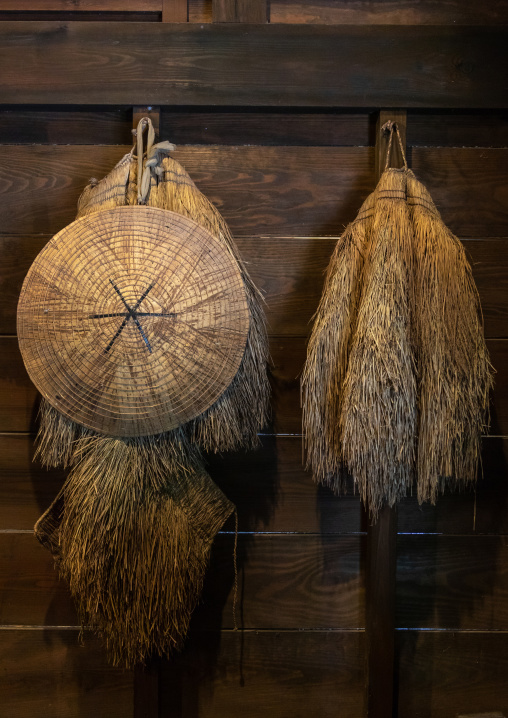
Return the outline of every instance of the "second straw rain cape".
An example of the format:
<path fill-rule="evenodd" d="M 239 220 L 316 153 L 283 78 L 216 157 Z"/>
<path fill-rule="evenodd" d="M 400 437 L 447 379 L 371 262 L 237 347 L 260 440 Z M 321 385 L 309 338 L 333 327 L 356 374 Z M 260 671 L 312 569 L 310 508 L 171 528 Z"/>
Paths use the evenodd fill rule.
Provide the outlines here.
<path fill-rule="evenodd" d="M 77 221 L 57 235 L 39 256 L 54 256 L 70 251 L 61 270 L 51 279 L 34 262 L 23 288 L 17 318 L 22 353 L 34 383 L 39 366 L 33 358 L 47 338 L 40 334 L 38 321 L 51 334 L 52 324 L 46 318 L 58 313 L 58 297 L 66 292 L 66 268 L 73 269 L 82 259 L 63 244 L 66 231 L 86 233 L 93 239 L 84 247 L 92 258 L 96 238 L 100 246 L 102 226 L 115 226 L 105 258 L 109 266 L 99 294 L 106 295 L 113 309 L 86 314 L 79 306 L 69 312 L 76 341 L 80 341 L 80 319 L 94 329 L 110 321 L 112 339 L 90 349 L 99 365 L 110 366 L 110 357 L 128 347 L 128 334 L 141 362 L 157 362 L 155 341 L 164 346 L 156 328 L 174 323 L 175 332 L 164 339 L 170 350 L 180 341 L 177 326 L 184 328 L 191 343 L 200 324 L 200 305 L 209 301 L 211 318 L 222 307 L 229 311 L 229 331 L 221 335 L 236 349 L 236 315 L 246 328 L 235 376 L 210 406 L 189 420 L 161 433 L 146 432 L 141 436 L 135 430 L 114 437 L 88 427 L 59 411 L 47 398 L 42 400 L 36 452 L 45 466 L 63 465 L 71 470 L 61 492 L 34 528 L 38 539 L 54 553 L 61 575 L 67 580 L 84 626 L 91 627 L 105 640 L 110 658 L 116 664 L 132 666 L 153 654 L 166 654 L 182 646 L 191 615 L 199 598 L 212 541 L 224 522 L 236 509 L 207 475 L 200 450 L 218 451 L 258 445 L 257 431 L 266 423 L 269 391 L 267 381 L 267 341 L 260 296 L 242 263 L 223 217 L 199 191 L 182 167 L 168 155 L 175 147 L 166 142 L 155 145 L 151 121 L 146 117 L 137 126 L 137 157 L 134 149 L 101 181 L 93 180 L 80 197 Z M 130 220 L 132 211 L 145 243 L 136 245 L 137 238 L 127 227 L 125 242 L 133 256 L 151 246 L 145 262 L 136 263 L 142 276 L 130 289 L 128 271 L 114 258 L 119 225 L 113 223 Z M 201 260 L 208 274 L 188 290 L 186 269 L 174 291 L 179 297 L 191 296 L 181 320 L 171 307 L 156 305 L 184 258 L 189 276 Z M 167 224 L 176 233 L 187 232 L 173 256 L 164 254 L 153 237 L 152 226 L 157 226 L 163 239 Z M 224 298 L 231 293 L 227 281 L 221 290 L 206 288 L 216 279 L 208 255 L 218 257 L 225 267 L 216 266 L 236 282 L 234 307 Z M 73 394 L 72 348 L 63 370 L 64 389 Z M 161 277 L 158 288 L 148 281 L 166 259 L 173 269 Z M 83 260 L 82 276 L 92 283 L 103 268 L 100 259 L 91 273 Z M 198 402 L 208 390 L 199 372 L 194 379 Z M 128 391 L 121 399 L 126 405 L 138 399 Z M 199 255 L 187 254 L 192 243 L 199 241 Z M 143 132 L 148 129 L 147 152 L 143 152 Z M 172 359 L 178 368 L 178 344 Z M 165 376 L 155 375 L 155 381 L 165 382 Z M 91 301 L 105 301 L 102 295 Z"/>
<path fill-rule="evenodd" d="M 406 494 L 416 480 L 418 501 L 433 501 L 444 488 L 476 481 L 481 435 L 487 424 L 489 392 L 492 385 L 492 370 L 484 338 L 479 299 L 467 258 L 459 240 L 446 228 L 427 190 L 407 167 L 405 156 L 403 169 L 388 168 L 392 139 L 395 132 L 404 155 L 397 127 L 389 123 L 390 138 L 385 169 L 374 192 L 365 201 L 356 217 L 339 239 L 328 268 L 323 293 L 315 318 L 302 379 L 303 423 L 307 461 L 315 480 L 340 493 L 345 490 L 346 478 L 351 475 L 374 521 L 383 504 L 392 505 Z"/>

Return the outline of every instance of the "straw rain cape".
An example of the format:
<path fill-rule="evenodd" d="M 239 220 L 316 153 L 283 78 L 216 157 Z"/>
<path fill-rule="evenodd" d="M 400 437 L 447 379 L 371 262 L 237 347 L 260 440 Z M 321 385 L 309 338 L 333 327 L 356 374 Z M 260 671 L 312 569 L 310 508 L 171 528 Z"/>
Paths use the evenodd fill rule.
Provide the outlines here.
<path fill-rule="evenodd" d="M 339 493 L 345 490 L 345 478 L 351 475 L 374 521 L 383 503 L 391 505 L 406 495 L 416 479 L 418 501 L 434 500 L 445 487 L 475 482 L 480 452 L 480 438 L 488 423 L 488 402 L 492 381 L 492 369 L 485 344 L 478 295 L 461 242 L 446 228 L 426 189 L 406 166 L 400 169 L 388 168 L 393 137 L 396 133 L 404 157 L 397 126 L 389 124 L 390 137 L 385 170 L 374 192 L 365 201 L 355 221 L 348 226 L 338 242 L 328 268 L 322 297 L 315 317 L 301 384 L 306 467 L 312 470 L 314 479 Z"/>
<path fill-rule="evenodd" d="M 68 478 L 56 499 L 35 526 L 36 537 L 55 555 L 61 575 L 68 581 L 82 624 L 102 635 L 113 663 L 131 666 L 153 654 L 166 654 L 182 646 L 194 607 L 198 601 L 213 539 L 235 507 L 207 475 L 200 450 L 219 451 L 258 444 L 257 433 L 268 418 L 267 342 L 261 298 L 238 255 L 224 220 L 177 162 L 168 157 L 174 146 L 166 142 L 155 145 L 152 122 L 145 117 L 137 127 L 137 146 L 100 182 L 93 180 L 80 197 L 77 219 L 53 238 L 36 258 L 25 280 L 18 305 L 18 336 L 25 367 L 42 395 L 37 453 L 44 465 L 69 467 Z M 142 135 L 148 130 L 146 153 Z"/>

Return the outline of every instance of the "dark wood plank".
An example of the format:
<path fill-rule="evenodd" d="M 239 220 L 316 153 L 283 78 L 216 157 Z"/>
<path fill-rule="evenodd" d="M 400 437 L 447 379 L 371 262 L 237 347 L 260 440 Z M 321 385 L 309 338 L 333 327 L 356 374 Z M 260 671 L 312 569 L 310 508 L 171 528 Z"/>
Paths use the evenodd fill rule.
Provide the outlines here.
<path fill-rule="evenodd" d="M 508 68 L 504 28 L 495 27 L 353 26 L 320 26 L 267 24 L 248 27 L 248 33 L 235 23 L 206 24 L 134 23 L 4 23 L 0 27 L 0 62 L 3 70 L 0 85 L 0 98 L 3 103 L 138 105 L 231 105 L 329 107 L 391 107 L 476 108 L 507 107 L 508 100 L 498 88 L 505 86 Z"/>
<path fill-rule="evenodd" d="M 448 111 L 438 112 L 413 110 L 409 112 L 409 120 L 407 132 L 409 146 L 495 147 L 508 147 L 508 114 L 504 112 L 488 111 L 483 112 L 475 111 Z M 488 3 L 485 7 L 493 7 Z"/>
<path fill-rule="evenodd" d="M 5 364 L 5 375 L 0 380 L 0 427 L 4 427 L 0 431 L 26 431 L 35 428 L 35 423 L 39 401 L 35 388 L 31 383 L 24 367 L 16 340 L 3 337 L 0 341 L 0 364 Z"/>
<path fill-rule="evenodd" d="M 320 300 L 325 271 L 336 243 L 336 237 L 300 237 L 286 238 L 264 237 L 237 237 L 237 244 L 242 256 L 247 263 L 252 277 L 263 293 L 266 301 L 265 309 L 270 333 L 279 336 L 305 336 L 309 334 L 312 325 L 311 321 Z M 473 268 L 473 273 L 480 296 L 487 338 L 508 338 L 508 241 L 501 239 L 482 240 L 466 240 L 464 244 Z M 16 330 L 16 308 L 23 280 L 32 262 L 50 236 L 0 235 L 0 255 L 3 259 L 0 269 L 0 291 L 3 301 L 0 307 L 0 334 L 14 334 Z"/>
<path fill-rule="evenodd" d="M 221 209 L 235 236 L 269 235 L 304 236 L 338 235 L 355 216 L 362 202 L 374 186 L 374 152 L 370 147 L 253 147 L 187 146 L 176 150 L 174 155 L 186 168 L 199 187 Z M 25 234 L 54 233 L 74 219 L 77 198 L 91 176 L 103 177 L 131 147 L 85 146 L 20 146 L 4 146 L 0 161 L 0 219 L 3 232 Z M 506 170 L 508 149 L 456 148 L 415 148 L 412 153 L 412 165 L 419 179 L 425 183 L 450 229 L 462 238 L 508 237 L 508 214 L 506 210 L 508 184 Z"/>
<path fill-rule="evenodd" d="M 294 145 L 327 146 L 365 146 L 374 144 L 375 124 L 374 113 L 337 110 L 323 111 L 319 110 L 302 112 L 290 108 L 268 111 L 263 108 L 233 108 L 227 112 L 220 108 L 197 107 L 191 112 L 186 108 L 163 108 L 161 120 L 162 124 L 161 136 L 179 144 L 202 144 L 284 146 Z"/>
<path fill-rule="evenodd" d="M 305 0 L 271 0 L 271 21 L 279 23 L 372 24 L 391 24 L 395 25 L 418 24 L 445 25 L 465 25 L 505 23 L 508 15 L 508 5 L 505 0 L 481 4 L 472 0 L 453 0 L 443 3 L 438 0 L 409 0 L 403 3 L 392 0 L 388 2 L 381 0 Z"/>
<path fill-rule="evenodd" d="M 309 711 L 321 718 L 358 718 L 363 715 L 363 633 L 326 631 L 320 632 L 308 631 L 280 632 L 249 632 L 201 633 L 193 635 L 181 656 L 163 667 L 161 708 L 164 715 L 186 718 L 223 718 L 227 716 L 241 716 L 245 718 L 258 718 L 261 714 L 275 718 L 308 718 Z"/>
<path fill-rule="evenodd" d="M 419 505 L 416 498 L 416 488 L 411 497 L 404 499 L 398 506 L 398 529 L 400 533 L 461 534 L 487 534 L 504 535 L 508 534 L 508 484 L 506 480 L 508 469 L 508 439 L 497 437 L 485 437 L 482 442 L 482 455 L 478 481 L 476 487 L 461 491 L 448 491 L 438 498 L 436 505 L 427 504 Z"/>
<path fill-rule="evenodd" d="M 508 540 L 506 536 L 473 536 L 405 535 L 399 537 L 397 545 L 397 625 L 406 628 L 422 628 L 427 629 L 448 628 L 464 630 L 508 630 Z"/>
<path fill-rule="evenodd" d="M 322 533 L 353 533 L 365 530 L 366 526 L 362 523 L 359 498 L 352 487 L 348 496 L 337 498 L 328 489 L 314 485 L 310 473 L 303 470 L 301 437 L 277 437 L 263 436 L 261 448 L 251 452 L 240 452 L 208 457 L 210 475 L 239 509 L 239 531 Z M 415 496 L 402 500 L 398 509 L 399 532 L 407 533 L 456 534 L 508 534 L 508 486 L 506 479 L 508 468 L 508 439 L 487 436 L 483 441 L 481 477 L 475 491 L 450 492 L 439 498 L 435 506 L 428 504 L 419 506 Z M 31 530 L 36 520 L 52 501 L 63 483 L 65 472 L 56 470 L 48 471 L 33 461 L 33 436 L 25 434 L 0 435 L 0 530 Z M 234 522 L 225 525 L 225 530 L 234 531 Z"/>
<path fill-rule="evenodd" d="M 441 214 L 444 221 L 454 233 L 462 238 L 491 237 L 508 236 L 508 174 L 506 170 L 508 159 L 508 149 L 458 148 L 444 148 L 415 148 L 411 154 L 411 166 L 419 180 L 425 184 Z"/>
<path fill-rule="evenodd" d="M 78 630 L 28 630 L 2 629 L 1 634 L 0 671 L 3 678 L 0 684 L 0 703 L 4 715 L 14 718 L 79 718 L 89 715 L 98 718 L 132 718 L 132 708 L 133 693 L 132 672 L 113 668 L 107 664 L 102 646 L 86 634 L 84 646 L 80 645 Z"/>
<path fill-rule="evenodd" d="M 123 12 L 109 11 L 105 12 L 99 11 L 78 11 L 68 10 L 66 11 L 8 11 L 0 12 L 0 23 L 7 22 L 53 22 L 57 21 L 60 23 L 90 22 L 99 23 L 122 23 L 126 22 L 145 23 L 151 23 L 160 22 L 161 12 Z"/>
<path fill-rule="evenodd" d="M 80 626 L 72 599 L 65 582 L 59 579 L 52 555 L 37 540 L 32 533 L 0 533 L 0 581 L 2 600 L 0 606 L 0 625 L 39 626 Z"/>
<path fill-rule="evenodd" d="M 289 534 L 240 534 L 238 538 L 239 599 L 237 609 L 240 627 L 248 629 L 339 628 L 355 629 L 363 626 L 364 598 L 363 578 L 360 574 L 360 561 L 363 551 L 361 536 L 329 536 L 301 535 Z M 51 554 L 30 533 L 0 533 L 0 625 L 76 626 L 79 622 L 66 584 L 59 579 Z M 218 535 L 215 541 L 202 599 L 193 619 L 194 626 L 202 629 L 233 628 L 233 554 L 234 532 Z"/>
<path fill-rule="evenodd" d="M 27 434 L 0 435 L 0 530 L 31 530 L 39 517 L 47 508 L 55 497 L 63 484 L 65 477 L 64 470 L 54 469 L 50 471 L 43 469 L 38 462 L 33 463 L 34 445 L 34 437 Z"/>
<path fill-rule="evenodd" d="M 212 0 L 212 12 L 213 22 L 228 23 L 234 22 L 239 23 L 266 23 L 268 19 L 268 4 L 267 0 Z"/>
<path fill-rule="evenodd" d="M 328 489 L 316 486 L 302 466 L 301 437 L 277 437 L 263 436 L 261 448 L 251 452 L 242 451 L 210 456 L 208 468 L 213 479 L 236 505 L 239 513 L 239 531 L 320 533 L 352 533 L 361 531 L 359 498 L 352 492 L 338 501 Z M 65 472 L 58 470 L 46 470 L 37 462 L 33 464 L 34 437 L 27 434 L 0 435 L 0 530 L 31 530 L 37 519 L 55 497 L 64 482 Z M 224 529 L 234 531 L 234 522 L 230 521 Z"/>
<path fill-rule="evenodd" d="M 432 632 L 404 631 L 397 634 L 399 661 L 399 692 L 398 715 L 405 718 L 448 718 L 459 714 L 472 715 L 499 711 L 504 715 L 508 715 L 508 683 L 506 679 L 508 668 L 508 635 L 504 632 Z"/>
<path fill-rule="evenodd" d="M 119 144 L 124 145 L 131 140 L 131 114 L 128 109 L 100 110 L 83 111 L 79 109 L 45 109 L 29 107 L 28 108 L 0 109 L 0 136 L 4 144 L 77 144 L 82 145 Z"/>
<path fill-rule="evenodd" d="M 338 233 L 355 215 L 361 203 L 373 186 L 373 150 L 369 148 L 182 147 L 173 154 L 185 167 L 199 187 L 221 210 L 235 235 L 269 234 L 292 235 L 317 235 Z M 84 146 L 48 147 L 6 146 L 0 156 L 0 224 L 2 231 L 22 234 L 55 233 L 74 219 L 78 197 L 91 176 L 102 178 L 131 147 Z"/>
<path fill-rule="evenodd" d="M 13 232 L 23 234 L 36 234 L 45 233 L 54 234 L 75 218 L 77 201 L 83 189 L 88 183 L 91 177 L 101 178 L 106 175 L 130 148 L 129 146 L 78 146 L 56 147 L 42 145 L 31 147 L 21 146 L 7 146 L 3 148 L 3 158 L 0 162 L 0 196 L 3 196 L 3 213 L 0 208 L 0 220 L 11 216 L 10 226 Z M 3 231 L 10 231 L 7 225 Z"/>
<path fill-rule="evenodd" d="M 298 337 L 272 337 L 270 348 L 273 364 L 271 368 L 273 420 L 267 429 L 268 433 L 289 434 L 301 434 L 301 418 L 299 380 L 306 354 L 305 339 Z M 0 432 L 29 431 L 34 429 L 37 409 L 37 393 L 30 382 L 23 365 L 15 337 L 0 337 Z M 487 340 L 493 364 L 497 371 L 492 407 L 491 435 L 508 435 L 508 340 Z"/>
<path fill-rule="evenodd" d="M 161 11 L 162 0 L 72 0 L 71 6 L 74 11 L 91 12 L 154 12 Z M 0 0 L 0 12 L 10 11 L 25 12 L 52 12 L 69 11 L 69 0 Z"/>

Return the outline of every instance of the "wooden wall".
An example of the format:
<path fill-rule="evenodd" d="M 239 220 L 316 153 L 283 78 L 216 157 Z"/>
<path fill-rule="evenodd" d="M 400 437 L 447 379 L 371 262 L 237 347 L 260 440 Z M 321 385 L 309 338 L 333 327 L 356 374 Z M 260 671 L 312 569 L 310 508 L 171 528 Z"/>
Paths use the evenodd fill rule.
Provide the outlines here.
<path fill-rule="evenodd" d="M 374 157 L 376 110 L 166 106 L 161 109 L 161 137 L 179 145 L 175 156 L 226 217 L 253 277 L 266 296 L 272 359 L 273 417 L 257 452 L 210 457 L 211 476 L 239 508 L 240 631 L 232 630 L 233 523 L 226 525 L 215 544 L 203 598 L 182 656 L 158 666 L 159 715 L 170 718 L 305 718 L 360 718 L 365 712 L 365 559 L 367 522 L 355 495 L 339 499 L 314 485 L 302 466 L 299 383 L 311 318 L 320 296 L 324 272 L 337 237 L 375 184 Z M 396 714 L 401 718 L 436 718 L 498 711 L 508 716 L 508 113 L 494 110 L 412 110 L 408 111 L 407 134 L 409 164 L 428 187 L 448 226 L 465 242 L 482 301 L 488 345 L 497 372 L 490 435 L 484 439 L 482 477 L 475 492 L 444 496 L 435 507 L 421 506 L 409 496 L 398 511 L 396 610 Z M 16 301 L 25 272 L 46 241 L 74 218 L 77 198 L 90 177 L 104 176 L 129 148 L 133 107 L 6 105 L 0 97 L 0 476 L 0 715 L 18 718 L 124 718 L 147 715 L 140 706 L 139 676 L 107 666 L 100 644 L 85 632 L 82 641 L 67 587 L 57 579 L 50 555 L 33 539 L 32 525 L 62 485 L 63 472 L 47 472 L 31 460 L 38 399 L 22 365 L 15 334 Z M 431 0 L 350 2 L 273 0 L 268 11 L 272 23 L 410 23 L 490 25 L 506 20 L 507 1 L 441 3 Z M 0 0 L 0 19 L 129 20 L 157 22 L 183 10 L 178 0 L 73 0 Z M 187 18 L 196 23 L 236 19 L 229 3 L 190 0 Z M 264 4 L 253 2 L 245 12 L 261 12 Z"/>

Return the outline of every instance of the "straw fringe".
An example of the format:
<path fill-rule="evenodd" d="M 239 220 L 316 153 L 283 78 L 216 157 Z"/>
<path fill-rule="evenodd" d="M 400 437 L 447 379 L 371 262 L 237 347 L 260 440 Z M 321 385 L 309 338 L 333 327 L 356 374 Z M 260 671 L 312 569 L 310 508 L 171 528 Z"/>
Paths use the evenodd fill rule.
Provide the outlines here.
<path fill-rule="evenodd" d="M 154 207 L 179 212 L 201 224 L 229 249 L 241 270 L 251 315 L 247 345 L 239 371 L 225 393 L 204 414 L 178 429 L 155 436 L 124 439 L 102 436 L 65 418 L 45 400 L 41 402 L 36 454 L 46 466 L 68 465 L 72 469 L 59 495 L 34 527 L 38 539 L 53 553 L 77 603 L 80 620 L 104 638 L 113 663 L 130 667 L 145 660 L 151 653 L 166 654 L 181 647 L 194 608 L 199 597 L 213 539 L 234 508 L 203 469 L 200 448 L 216 451 L 258 444 L 257 433 L 268 419 L 269 385 L 267 375 L 268 345 L 261 298 L 240 258 L 224 220 L 177 162 L 166 156 L 174 146 L 164 143 L 150 147 L 143 171 L 143 201 Z M 138 159 L 132 150 L 101 182 L 91 181 L 79 200 L 78 218 L 107 208 L 138 203 Z"/>
<path fill-rule="evenodd" d="M 352 336 L 357 317 L 367 237 L 372 223 L 374 200 L 374 192 L 364 202 L 355 221 L 348 226 L 336 245 L 327 271 L 322 297 L 317 311 L 313 318 L 314 322 L 301 383 L 302 397 L 303 423 L 305 427 L 304 442 L 306 453 L 306 469 L 312 469 L 314 480 L 332 488 L 337 494 L 345 490 L 345 474 L 343 466 L 340 425 L 340 413 L 343 389 L 349 358 Z"/>
<path fill-rule="evenodd" d="M 197 452 L 182 434 L 181 441 L 163 442 L 147 439 L 121 440 L 96 435 L 79 440 L 76 446 L 75 462 L 60 495 L 36 526 L 36 534 L 42 542 L 53 550 L 62 576 L 68 581 L 82 624 L 93 629 L 104 639 L 111 661 L 116 665 L 131 667 L 153 652 L 164 656 L 181 647 L 193 611 L 199 597 L 213 539 L 234 508 L 202 468 Z"/>
<path fill-rule="evenodd" d="M 420 502 L 429 500 L 433 503 L 447 484 L 467 484 L 476 481 L 480 450 L 481 435 L 488 425 L 488 401 L 493 382 L 492 371 L 484 338 L 479 299 L 464 249 L 460 242 L 445 226 L 427 190 L 409 170 L 407 194 L 415 240 L 415 302 L 414 311 L 417 349 L 419 413 L 418 440 L 418 498 Z"/>
<path fill-rule="evenodd" d="M 244 283 L 250 316 L 250 325 L 245 352 L 239 369 L 231 384 L 214 405 L 192 421 L 192 437 L 206 451 L 218 452 L 246 447 L 253 448 L 259 444 L 258 431 L 268 422 L 270 389 L 266 370 L 269 354 L 262 296 L 253 283 L 245 266 L 240 257 L 230 232 L 223 218 L 215 207 L 198 189 L 182 166 L 171 157 L 165 156 L 155 169 L 147 201 L 147 205 L 181 213 L 203 226 L 229 250 L 239 266 Z"/>
<path fill-rule="evenodd" d="M 391 169 L 384 173 L 377 187 L 370 243 L 364 269 L 363 285 L 347 374 L 344 384 L 341 411 L 342 450 L 344 459 L 374 520 L 385 500 L 391 505 L 405 494 L 412 481 L 415 454 L 416 416 L 416 388 L 413 353 L 410 340 L 411 301 L 410 296 L 413 265 L 413 238 L 405 198 L 406 180 L 404 171 Z"/>
<path fill-rule="evenodd" d="M 338 243 L 328 269 L 323 295 L 316 316 L 302 379 L 303 420 L 307 461 L 316 481 L 332 487 L 338 493 L 345 490 L 344 476 L 351 474 L 374 520 L 384 502 L 391 505 L 406 494 L 416 475 L 418 501 L 434 500 L 446 488 L 475 482 L 479 462 L 481 434 L 488 426 L 488 398 L 494 380 L 485 342 L 479 300 L 462 244 L 444 225 L 427 191 L 410 170 L 386 169 L 374 193 L 366 200 L 355 222 L 348 227 Z"/>

